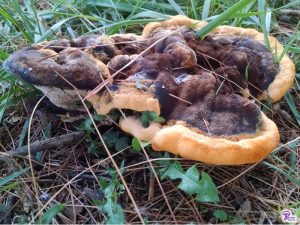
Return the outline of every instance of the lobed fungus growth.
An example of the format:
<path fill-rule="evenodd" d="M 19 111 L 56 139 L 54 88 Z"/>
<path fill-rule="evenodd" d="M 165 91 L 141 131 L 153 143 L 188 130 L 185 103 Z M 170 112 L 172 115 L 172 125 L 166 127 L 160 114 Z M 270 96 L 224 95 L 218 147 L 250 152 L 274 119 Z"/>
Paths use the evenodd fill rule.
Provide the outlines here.
<path fill-rule="evenodd" d="M 84 96 L 103 82 L 108 82 L 98 93 L 91 95 L 88 99 L 99 114 L 108 114 L 113 108 L 124 109 L 126 117 L 120 120 L 120 128 L 144 141 L 150 141 L 154 150 L 171 152 L 186 158 L 213 164 L 232 165 L 258 162 L 269 154 L 279 143 L 279 134 L 276 125 L 264 115 L 255 101 L 270 99 L 276 102 L 284 95 L 293 82 L 295 71 L 294 65 L 286 54 L 279 64 L 274 61 L 275 47 L 278 55 L 284 50 L 275 38 L 270 36 L 271 52 L 265 47 L 262 34 L 255 30 L 225 26 L 220 26 L 203 39 L 198 39 L 194 33 L 206 23 L 177 15 L 170 20 L 159 23 L 151 23 L 146 26 L 142 36 L 131 34 L 104 36 L 95 35 L 82 37 L 73 41 L 63 40 L 42 43 L 20 50 L 9 57 L 4 64 L 5 69 L 31 83 L 44 92 L 55 105 L 67 109 L 75 109 L 79 100 L 72 86 L 65 79 L 75 86 Z M 162 116 L 167 120 L 162 124 L 153 121 L 148 127 L 143 127 L 136 114 L 148 110 Z"/>

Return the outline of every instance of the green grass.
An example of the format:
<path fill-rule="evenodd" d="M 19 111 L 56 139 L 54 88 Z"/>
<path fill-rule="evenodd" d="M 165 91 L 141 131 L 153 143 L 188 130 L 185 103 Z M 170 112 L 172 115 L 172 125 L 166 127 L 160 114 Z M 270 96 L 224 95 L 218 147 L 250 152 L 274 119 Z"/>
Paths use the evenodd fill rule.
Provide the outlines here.
<path fill-rule="evenodd" d="M 245 0 L 240 0 L 242 1 L 238 1 L 238 2 L 227 9 L 216 18 L 208 23 L 208 25 L 204 27 L 197 32 L 197 36 L 201 38 L 202 38 L 208 34 L 211 31 L 218 26 L 222 24 L 229 19 L 235 17 L 237 13 L 251 3 L 253 1 Z"/>
<path fill-rule="evenodd" d="M 173 220 L 166 203 L 166 197 L 172 206 L 178 222 L 187 223 L 215 223 L 219 221 L 230 223 L 238 222 L 251 223 L 265 222 L 270 224 L 278 221 L 279 212 L 275 209 L 291 206 L 299 210 L 299 183 L 300 89 L 300 49 L 299 24 L 288 24 L 280 21 L 281 9 L 300 10 L 299 1 L 281 0 L 277 1 L 221 0 L 154 0 L 150 1 L 132 0 L 73 0 L 42 0 L 0 0 L 0 63 L 14 51 L 30 44 L 61 38 L 73 38 L 86 34 L 109 34 L 132 32 L 140 34 L 144 25 L 151 21 L 160 21 L 179 14 L 209 21 L 208 26 L 198 32 L 198 36 L 203 37 L 216 27 L 222 24 L 255 28 L 263 33 L 268 47 L 268 36 L 269 32 L 277 37 L 285 46 L 284 53 L 288 53 L 295 63 L 297 72 L 295 84 L 280 102 L 270 106 L 281 109 L 268 112 L 268 117 L 273 117 L 279 128 L 281 135 L 281 145 L 263 163 L 254 166 L 232 167 L 214 167 L 199 163 L 178 160 L 165 153 L 152 152 L 150 146 L 126 135 L 115 128 L 106 130 L 103 136 L 134 197 L 145 223 L 165 223 Z M 29 166 L 27 158 L 11 159 L 0 164 L 0 206 L 8 207 L 0 211 L 0 222 L 14 206 L 13 218 L 17 221 L 27 222 L 40 220 L 44 223 L 57 222 L 80 223 L 114 221 L 113 214 L 117 212 L 118 216 L 117 221 L 141 222 L 137 217 L 131 202 L 125 194 L 123 185 L 109 161 L 97 136 L 91 120 L 87 119 L 84 123 L 76 125 L 87 132 L 87 136 L 84 142 L 73 146 L 50 151 L 33 157 L 35 180 L 25 168 Z M 0 75 L 0 152 L 26 144 L 27 128 L 32 125 L 31 133 L 32 141 L 45 137 L 50 128 L 36 118 L 29 124 L 31 110 L 27 103 L 34 101 L 42 95 L 31 85 L 7 73 L 1 67 Z M 39 193 L 46 192 L 55 197 L 49 202 L 42 202 L 32 189 L 36 184 Z M 66 132 L 69 126 L 58 121 L 59 125 L 51 130 L 55 135 Z M 156 173 L 161 177 L 166 178 L 159 181 L 164 191 L 164 195 L 156 185 L 153 191 Z M 140 145 L 147 149 L 156 170 L 153 171 Z M 105 123 L 105 118 L 94 117 L 96 124 Z M 200 189 L 209 195 L 210 201 L 204 201 Z M 12 206 L 7 201 L 13 195 L 17 203 Z M 243 207 L 249 200 L 251 207 L 247 211 Z M 47 204 L 47 209 L 37 212 Z M 54 119 L 48 123 L 54 127 Z M 86 188 L 93 190 L 86 194 Z M 76 211 L 80 216 L 71 215 Z M 279 63 L 283 55 L 277 57 Z M 266 220 L 260 220 L 264 215 Z M 117 121 L 118 115 L 113 119 Z"/>

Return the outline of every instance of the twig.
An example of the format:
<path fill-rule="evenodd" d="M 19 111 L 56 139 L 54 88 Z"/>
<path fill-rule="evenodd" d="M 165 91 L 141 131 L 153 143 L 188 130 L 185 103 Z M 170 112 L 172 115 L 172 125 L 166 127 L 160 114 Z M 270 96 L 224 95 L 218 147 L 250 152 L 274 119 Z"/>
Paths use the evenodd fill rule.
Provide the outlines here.
<path fill-rule="evenodd" d="M 76 131 L 64 135 L 58 136 L 41 141 L 37 141 L 30 144 L 30 152 L 31 154 L 46 150 L 52 148 L 58 147 L 63 145 L 67 145 L 78 141 L 84 137 L 84 132 L 82 131 Z M 28 153 L 28 145 L 21 147 L 5 152 L 1 152 L 0 159 L 0 160 L 8 157 L 21 156 L 26 156 Z"/>
<path fill-rule="evenodd" d="M 280 14 L 282 14 L 292 16 L 296 16 L 300 17 L 300 11 L 299 10 L 287 9 L 282 9 L 281 11 L 280 9 Z"/>
<path fill-rule="evenodd" d="M 149 186 L 149 191 L 148 200 L 151 200 L 154 196 L 155 182 L 156 180 L 154 176 L 150 175 Z"/>

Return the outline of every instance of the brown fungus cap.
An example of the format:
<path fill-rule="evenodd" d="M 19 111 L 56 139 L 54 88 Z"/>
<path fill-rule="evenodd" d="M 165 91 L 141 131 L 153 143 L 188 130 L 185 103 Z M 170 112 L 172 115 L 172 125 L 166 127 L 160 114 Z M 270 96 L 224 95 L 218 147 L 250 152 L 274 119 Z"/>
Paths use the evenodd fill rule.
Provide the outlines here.
<path fill-rule="evenodd" d="M 266 117 L 257 105 L 250 98 L 279 100 L 291 85 L 294 77 L 294 65 L 286 54 L 283 59 L 284 63 L 276 64 L 272 53 L 265 47 L 261 33 L 251 29 L 224 27 L 218 28 L 208 36 L 202 40 L 197 39 L 194 32 L 190 29 L 185 28 L 174 34 L 174 30 L 193 25 L 197 22 L 180 16 L 161 23 L 151 23 L 144 28 L 143 38 L 149 38 L 148 46 L 167 34 L 165 39 L 152 48 L 147 55 L 140 56 L 116 77 L 122 81 L 116 85 L 115 90 L 111 90 L 109 96 L 106 100 L 110 109 L 114 107 L 136 111 L 153 111 L 165 118 L 166 122 L 162 124 L 152 122 L 149 127 L 145 127 L 138 118 L 131 112 L 124 112 L 129 116 L 120 120 L 121 129 L 143 140 L 151 143 L 154 150 L 161 151 L 168 151 L 188 159 L 201 161 L 206 163 L 220 165 L 234 165 L 254 163 L 266 157 L 279 144 L 279 132 L 274 122 Z M 128 55 L 121 55 L 112 59 L 108 66 L 110 70 L 116 71 L 132 60 Z M 99 113 L 108 112 L 109 108 L 105 107 L 103 95 L 99 94 L 100 100 L 90 99 Z M 276 44 L 282 52 L 281 45 L 270 36 L 272 52 Z M 206 23 L 198 22 L 198 29 Z M 283 75 L 287 76 L 282 83 Z M 280 82 L 283 86 L 277 87 Z"/>
<path fill-rule="evenodd" d="M 155 52 L 151 57 L 142 57 L 137 65 L 133 64 L 127 72 L 135 74 L 128 77 L 108 95 L 107 101 L 102 101 L 90 99 L 96 109 L 103 110 L 114 106 L 118 108 L 129 109 L 136 111 L 154 111 L 164 117 L 167 122 L 162 125 L 158 123 L 153 123 L 148 127 L 144 127 L 139 119 L 133 116 L 121 119 L 120 124 L 121 129 L 143 140 L 151 143 L 154 150 L 163 151 L 168 151 L 186 158 L 201 161 L 206 163 L 222 165 L 233 165 L 258 162 L 271 152 L 277 145 L 279 141 L 279 134 L 275 123 L 266 117 L 254 102 L 235 93 L 230 87 L 217 78 L 214 74 L 201 70 L 188 74 L 189 68 L 180 75 L 174 77 L 171 63 L 161 65 L 158 60 L 158 56 Z M 137 81 L 142 87 L 137 88 Z M 103 93 L 100 98 L 104 99 Z M 168 56 L 161 56 L 161 61 L 164 57 Z"/>
<path fill-rule="evenodd" d="M 47 88 L 44 92 L 56 105 L 69 107 L 70 103 L 75 99 L 73 90 L 57 76 L 56 71 L 67 79 L 85 94 L 106 79 L 110 81 L 102 90 L 88 98 L 99 114 L 107 114 L 114 108 L 125 109 L 126 118 L 120 120 L 120 128 L 142 140 L 151 142 L 154 150 L 168 151 L 186 158 L 219 165 L 234 165 L 257 162 L 270 153 L 279 144 L 279 134 L 276 125 L 261 112 L 254 99 L 262 100 L 269 99 L 277 101 L 283 96 L 292 84 L 295 74 L 295 67 L 286 54 L 278 65 L 274 59 L 275 51 L 279 57 L 284 49 L 275 38 L 269 36 L 271 52 L 265 47 L 263 34 L 255 30 L 226 26 L 220 26 L 200 41 L 196 36 L 196 31 L 207 24 L 206 22 L 193 20 L 182 16 L 176 16 L 167 21 L 151 23 L 146 26 L 141 36 L 130 34 L 106 36 L 92 36 L 82 37 L 72 41 L 63 40 L 32 46 L 32 57 L 27 53 L 30 49 L 24 49 L 12 55 L 4 64 L 5 69 L 40 87 Z M 165 124 L 151 123 L 149 127 L 144 127 L 138 119 L 137 114 L 144 111 L 152 111 L 166 119 Z"/>
<path fill-rule="evenodd" d="M 279 64 L 275 63 L 274 56 L 279 58 L 285 48 L 278 42 L 276 38 L 269 36 L 269 40 L 271 52 L 268 51 L 265 46 L 264 35 L 256 30 L 251 28 L 246 28 L 227 26 L 219 26 L 209 33 L 209 36 L 214 40 L 218 42 L 223 46 L 217 53 L 213 50 L 215 46 L 196 40 L 192 38 L 188 44 L 191 48 L 195 50 L 197 57 L 203 58 L 203 53 L 207 56 L 205 60 L 220 61 L 227 66 L 231 64 L 239 64 L 238 68 L 240 72 L 245 73 L 246 69 L 254 70 L 248 73 L 250 78 L 249 82 L 254 96 L 259 100 L 271 99 L 273 101 L 279 101 L 292 85 L 295 77 L 295 66 L 288 56 L 285 53 Z M 151 34 L 157 32 L 157 30 L 166 29 L 173 30 L 183 26 L 191 28 L 198 29 L 206 25 L 206 22 L 193 20 L 184 16 L 174 16 L 169 20 L 161 22 L 156 22 L 150 23 L 144 28 L 142 36 L 145 38 L 151 37 Z M 255 62 L 256 59 L 260 62 Z"/>
<path fill-rule="evenodd" d="M 74 45 L 77 47 L 82 47 L 86 50 L 85 51 L 92 55 L 101 62 L 106 63 L 108 63 L 111 59 L 112 58 L 120 53 L 118 49 L 115 45 L 115 41 L 110 37 L 106 36 L 92 35 L 88 35 L 86 36 L 80 37 L 74 40 Z"/>
<path fill-rule="evenodd" d="M 3 64 L 4 69 L 11 73 L 28 82 L 33 84 L 47 95 L 53 103 L 60 107 L 67 109 L 76 109 L 81 104 L 77 94 L 72 85 L 74 85 L 78 90 L 80 94 L 86 95 L 88 90 L 92 90 L 104 80 L 110 76 L 107 66 L 83 49 L 76 47 L 71 47 L 72 43 L 64 39 L 63 40 L 43 43 L 22 49 L 12 54 Z M 68 82 L 72 84 L 71 86 Z"/>

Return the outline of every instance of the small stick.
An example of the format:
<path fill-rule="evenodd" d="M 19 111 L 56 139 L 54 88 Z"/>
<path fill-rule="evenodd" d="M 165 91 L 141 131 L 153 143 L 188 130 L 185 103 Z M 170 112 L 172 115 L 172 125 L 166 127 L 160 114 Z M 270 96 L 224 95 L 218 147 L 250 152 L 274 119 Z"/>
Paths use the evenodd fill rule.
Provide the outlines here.
<path fill-rule="evenodd" d="M 150 175 L 149 186 L 149 191 L 148 200 L 149 200 L 153 199 L 154 195 L 154 190 L 155 182 L 156 180 L 154 176 Z"/>
<path fill-rule="evenodd" d="M 279 11 L 282 15 L 283 14 L 293 16 L 300 16 L 300 11 L 299 10 L 287 9 L 283 9 Z"/>
<path fill-rule="evenodd" d="M 80 131 L 76 131 L 70 133 L 55 137 L 47 139 L 48 140 L 38 141 L 34 142 L 30 144 L 30 151 L 32 154 L 52 148 L 59 147 L 57 146 L 67 145 L 78 141 L 84 137 L 84 132 Z M 26 156 L 28 153 L 28 145 L 21 147 L 5 152 L 0 152 L 0 160 L 4 159 L 8 157 L 21 156 Z"/>

